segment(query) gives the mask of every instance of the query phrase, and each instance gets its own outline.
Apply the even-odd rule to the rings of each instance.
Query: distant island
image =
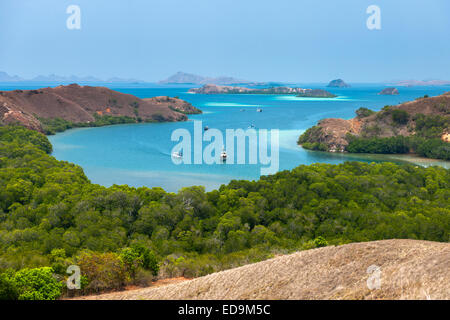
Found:
[[[151,98],[141,99],[132,95],[122,93],[103,87],[82,86],[75,84],[70,85],[31,90],[0,91],[0,122],[4,124],[19,124],[31,129],[48,134],[66,130],[73,127],[98,126],[111,124],[145,122],[182,121],[188,120],[186,114],[196,114],[202,112],[184,100],[164,96]]]
[[[346,88],[351,87],[350,85],[346,83],[341,79],[338,79],[330,81],[328,85],[326,86],[329,87],[342,88]]]
[[[393,87],[389,87],[384,89],[377,94],[382,95],[397,95],[399,94],[398,89]]]
[[[180,71],[175,74],[164,80],[159,81],[158,84],[190,84],[203,85],[207,84],[224,85],[251,85],[256,86],[261,85],[265,85],[268,83],[250,81],[223,76],[221,77],[206,77],[198,75],[182,72]]]
[[[349,120],[332,118],[320,120],[317,125],[305,131],[298,139],[298,143],[307,149],[334,152],[369,153],[391,154],[414,153],[427,158],[450,160],[450,91],[442,95],[434,97],[425,96],[421,98],[395,106],[385,106],[381,111],[376,112],[366,108],[359,108],[356,112],[356,117]]]
[[[334,98],[338,96],[325,90],[321,89],[304,89],[304,92],[297,95],[297,97],[305,97],[324,98]]]
[[[280,86],[282,87],[258,88],[252,88],[232,86],[220,86],[212,84],[208,84],[198,88],[193,88],[187,91],[191,93],[206,94],[282,94],[295,95],[299,97],[306,97],[329,98],[333,98],[337,96],[325,90],[319,89],[311,89],[295,88]]]

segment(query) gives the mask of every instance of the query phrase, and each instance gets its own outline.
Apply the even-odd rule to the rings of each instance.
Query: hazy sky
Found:
[[[42,74],[76,75],[81,76],[91,75],[102,78],[114,77],[130,77],[151,81],[161,80],[179,70],[209,76],[228,75],[244,79],[263,81],[324,82],[340,77],[350,82],[371,82],[401,79],[450,79],[450,0],[444,0],[249,0],[13,0],[0,0],[0,70],[27,78]],[[81,30],[70,30],[66,27],[67,7],[74,4],[81,8]],[[381,30],[369,30],[366,25],[368,5],[379,5],[381,12]]]

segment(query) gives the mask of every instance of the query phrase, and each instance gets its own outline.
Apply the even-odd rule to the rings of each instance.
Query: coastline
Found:
[[[307,152],[322,154],[338,158],[348,158],[348,161],[353,161],[350,159],[354,158],[359,159],[364,158],[370,161],[370,160],[388,162],[390,158],[394,163],[413,164],[425,167],[436,165],[442,167],[446,169],[450,169],[450,161],[445,161],[445,160],[429,158],[421,157],[415,154],[382,154],[360,153],[351,153],[347,152],[341,153],[340,152],[336,153],[325,151],[321,151],[305,149],[301,145],[297,145],[302,148]]]

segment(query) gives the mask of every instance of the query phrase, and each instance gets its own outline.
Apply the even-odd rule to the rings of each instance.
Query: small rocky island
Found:
[[[381,95],[398,95],[399,93],[397,88],[391,87],[389,87],[384,89],[377,94]]]
[[[330,81],[327,87],[342,88],[346,88],[351,87],[350,85],[344,82],[344,80],[340,79],[337,79]]]
[[[232,86],[221,86],[212,84],[208,84],[198,88],[193,88],[187,91],[191,93],[204,94],[280,94],[295,95],[299,97],[333,98],[337,96],[325,90],[317,89],[308,89],[287,87],[285,86],[265,88],[252,88]]]

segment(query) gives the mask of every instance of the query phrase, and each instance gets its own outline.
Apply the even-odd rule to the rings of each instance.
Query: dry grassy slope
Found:
[[[299,252],[265,261],[213,274],[192,280],[160,287],[140,289],[88,297],[87,299],[428,299],[450,299],[450,244],[415,240],[385,240],[376,242],[356,243],[333,247],[333,246]],[[366,282],[369,276],[366,269],[373,264],[381,267],[381,288],[377,290],[369,290]]]
[[[65,86],[60,86],[53,88],[45,88],[34,90],[17,90],[0,92],[0,120],[5,123],[19,122],[30,129],[40,130],[40,124],[37,118],[60,118],[74,122],[90,122],[95,120],[94,114],[104,115],[136,117],[136,109],[141,118],[145,120],[150,119],[160,121],[178,121],[187,120],[185,113],[196,113],[201,112],[185,101],[176,98],[160,97],[145,99],[141,99],[132,95],[122,93],[103,87],[82,86],[73,84]]]

